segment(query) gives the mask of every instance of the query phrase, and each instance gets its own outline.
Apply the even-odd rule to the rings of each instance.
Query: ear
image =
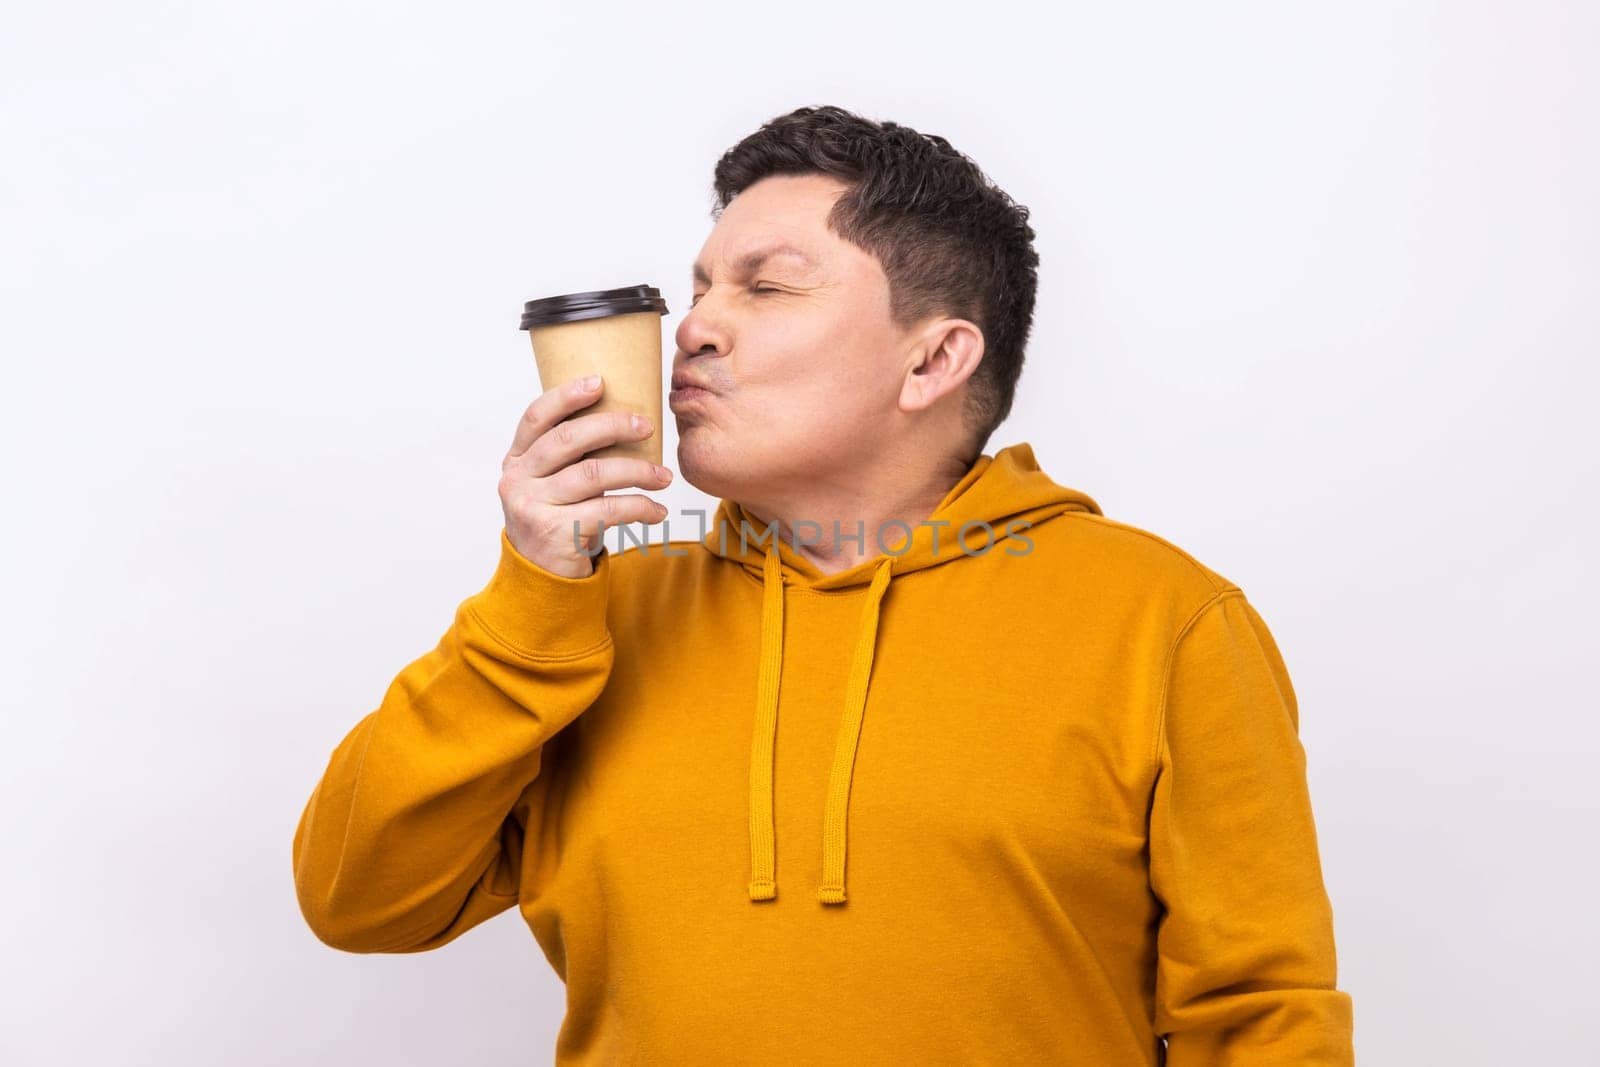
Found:
[[[899,403],[900,409],[907,412],[923,410],[960,388],[978,367],[984,352],[984,339],[981,330],[971,321],[960,319],[942,319],[922,331],[911,351]]]

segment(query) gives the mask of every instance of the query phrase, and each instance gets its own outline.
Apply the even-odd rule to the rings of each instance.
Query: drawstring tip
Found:
[[[819,891],[819,900],[825,904],[840,904],[846,901],[845,889],[842,885],[823,885]]]
[[[755,880],[749,884],[749,896],[752,901],[775,899],[776,891],[775,882],[771,880]]]

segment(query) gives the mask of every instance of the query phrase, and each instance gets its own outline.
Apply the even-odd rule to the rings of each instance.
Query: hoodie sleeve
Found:
[[[1164,907],[1157,935],[1156,1031],[1167,1040],[1167,1067],[1289,1063],[1305,1067],[1353,1064],[1351,998],[1337,989],[1332,912],[1323,881],[1301,746],[1296,699],[1283,660],[1262,618],[1237,587],[1227,587],[1197,612],[1173,648],[1157,744],[1157,773],[1149,825],[1151,888]]]
[[[517,903],[522,877],[522,844],[530,821],[537,831],[545,790],[527,788],[539,777],[546,742],[598,698],[609,677],[615,651],[605,618],[612,562],[604,549],[595,557],[593,574],[576,579],[555,575],[521,556],[501,529],[499,565],[485,588],[458,606],[453,623],[434,649],[406,666],[390,684],[379,706],[357,723],[338,745],[301,815],[293,841],[293,869],[301,912],[318,939],[350,953],[415,952],[439,947]]]

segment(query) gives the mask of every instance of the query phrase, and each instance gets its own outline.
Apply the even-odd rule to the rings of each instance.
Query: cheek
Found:
[[[764,397],[780,403],[786,394],[803,392],[820,382],[824,385],[829,381],[828,375],[821,373],[823,361],[819,357],[827,352],[828,338],[800,316],[796,316],[744,328],[735,347],[731,370],[742,393],[753,396],[758,389]]]
[[[852,440],[871,435],[883,425],[885,411],[880,398],[869,386],[842,379],[827,369],[820,370],[771,394],[770,424],[784,426],[794,436],[813,438],[837,437]]]
[[[833,421],[855,426],[880,418],[893,384],[885,381],[890,341],[878,335],[871,320],[840,314],[835,309],[826,314],[796,313],[744,328],[735,349],[734,372],[742,397],[783,423],[809,422],[825,411]]]

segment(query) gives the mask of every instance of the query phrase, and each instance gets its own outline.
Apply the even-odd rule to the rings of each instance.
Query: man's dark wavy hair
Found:
[[[982,361],[967,382],[964,414],[976,445],[971,454],[974,459],[1010,411],[1030,331],[1036,296],[1038,260],[1027,210],[989,181],[979,167],[942,138],[891,122],[875,122],[834,106],[803,107],[771,120],[726,152],[715,166],[713,218],[742,190],[770,175],[821,173],[851,185],[830,210],[829,228],[879,259],[889,283],[893,321],[904,330],[936,314],[968,319],[979,327],[986,343]]]

